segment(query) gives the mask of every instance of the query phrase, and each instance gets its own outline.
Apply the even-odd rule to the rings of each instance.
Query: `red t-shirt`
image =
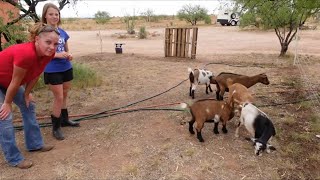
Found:
[[[51,57],[44,57],[40,58],[37,56],[34,42],[29,42],[27,43],[19,44],[11,46],[7,48],[0,52],[0,85],[5,88],[9,88],[8,87],[12,79],[14,65],[15,65],[28,71],[22,81],[21,85],[29,82],[39,76],[43,71],[45,67],[50,61],[54,57],[54,53]]]

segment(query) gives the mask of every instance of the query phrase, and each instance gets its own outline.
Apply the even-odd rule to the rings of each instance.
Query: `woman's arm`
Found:
[[[29,104],[32,100],[33,102],[32,94],[31,96],[31,91],[37,82],[40,76],[38,76],[38,77],[34,79],[28,83],[26,84],[25,89],[24,95],[25,99],[25,101],[28,108],[29,106]]]
[[[27,70],[14,65],[12,79],[7,89],[7,91],[5,97],[4,102],[0,108],[0,119],[5,119],[10,113],[12,109],[12,103],[13,99],[17,92],[21,84],[21,83],[27,72]]]

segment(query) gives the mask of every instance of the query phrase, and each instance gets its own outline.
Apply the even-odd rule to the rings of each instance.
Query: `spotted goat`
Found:
[[[192,70],[191,68],[188,68],[189,77],[190,83],[189,96],[191,96],[194,100],[194,93],[196,89],[197,85],[201,85],[205,84],[206,86],[206,94],[209,94],[208,89],[209,89],[211,93],[212,91],[210,84],[211,80],[214,76],[212,72],[204,69],[196,69]]]

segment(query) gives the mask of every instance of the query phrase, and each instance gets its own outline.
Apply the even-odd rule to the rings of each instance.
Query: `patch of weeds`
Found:
[[[139,35],[139,39],[146,39],[147,37],[147,33],[146,28],[147,27],[143,26],[141,27],[140,28]]]
[[[136,165],[128,164],[128,166],[126,166],[122,167],[122,170],[127,174],[133,176],[137,176],[138,174],[138,167]]]
[[[155,170],[158,169],[159,165],[160,167],[161,161],[161,157],[157,156],[154,156],[151,160],[150,165],[151,163],[150,167]]]
[[[291,134],[291,138],[295,140],[295,141],[299,141],[308,142],[312,141],[312,135],[309,133],[304,133],[294,132]]]
[[[286,116],[282,119],[282,123],[289,126],[293,125],[296,121],[294,117],[292,116]]]
[[[320,132],[320,117],[316,115],[312,115],[310,118],[311,125],[310,126],[312,132]]]
[[[299,103],[300,109],[303,110],[309,110],[312,106],[312,105],[311,101],[303,101]]]
[[[191,149],[186,149],[184,152],[185,155],[191,157],[195,154],[195,149],[191,148],[193,149],[189,148]]]
[[[298,143],[294,142],[289,143],[288,145],[284,145],[281,150],[284,155],[287,156],[294,158],[298,157],[302,151],[301,147]]]
[[[286,77],[282,82],[282,84],[293,88],[295,89],[299,89],[303,87],[303,86],[302,82],[298,79],[294,77]]]
[[[96,72],[93,70],[84,65],[78,63],[74,63],[73,66],[74,79],[72,83],[74,87],[79,88],[92,87],[99,86],[102,84],[102,80],[100,76],[98,76]]]
[[[80,89],[83,88],[90,87],[94,87],[99,86],[102,84],[102,80],[100,76],[98,76],[96,72],[93,70],[82,64],[76,63],[74,63],[73,66],[73,74],[74,78],[72,82],[72,87]],[[46,87],[45,83],[44,85],[43,75],[41,75],[38,81],[33,89],[36,90],[42,89]]]
[[[164,143],[166,144],[162,145],[162,150],[166,151],[172,148],[173,147],[173,143]]]
[[[313,152],[309,155],[309,159],[312,161],[316,162],[320,162],[320,156],[319,152]]]

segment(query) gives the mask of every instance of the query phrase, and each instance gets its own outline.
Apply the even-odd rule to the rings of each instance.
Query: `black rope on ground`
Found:
[[[86,116],[81,118],[75,119],[72,121],[81,121],[81,120],[97,116],[101,114],[104,114],[110,111],[118,110],[124,108],[131,106],[135,104],[137,104],[144,101],[148,100],[161,95],[177,87],[183,83],[184,82],[188,80],[190,78],[187,78],[176,85],[172,87],[167,90],[160,93],[144,99],[131,103],[128,104],[124,106],[108,110],[104,111],[91,115]]]
[[[138,109],[134,109],[121,112],[112,113],[108,114],[99,114],[102,116],[97,116],[90,118],[84,118],[81,120],[90,120],[102,118],[109,117],[116,115],[123,114],[121,113],[126,113],[138,111],[186,111],[182,109],[172,108],[140,108]],[[39,126],[42,127],[51,127],[52,125],[52,123],[39,123]],[[13,128],[17,131],[19,131],[23,130],[23,126],[16,126]]]

